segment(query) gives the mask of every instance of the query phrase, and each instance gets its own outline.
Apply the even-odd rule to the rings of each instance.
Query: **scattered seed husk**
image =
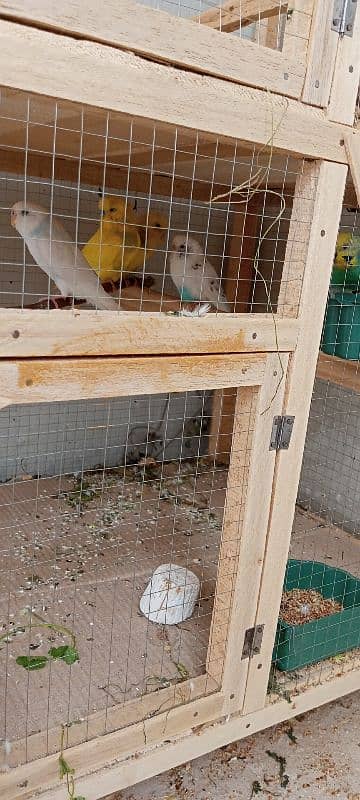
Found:
[[[279,618],[290,625],[302,625],[308,622],[331,615],[342,610],[342,604],[331,598],[324,598],[321,593],[313,589],[295,589],[283,593],[282,597]]]

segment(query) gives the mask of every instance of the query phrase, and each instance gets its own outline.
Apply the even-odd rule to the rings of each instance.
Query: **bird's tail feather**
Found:
[[[114,311],[119,309],[118,303],[104,291],[104,293],[99,294],[96,299],[92,298],[88,298],[88,302],[99,310],[110,310]]]

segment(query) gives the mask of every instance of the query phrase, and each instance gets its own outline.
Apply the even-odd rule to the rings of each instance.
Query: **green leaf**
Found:
[[[261,793],[262,792],[262,788],[260,782],[256,780],[252,783],[252,789],[251,798],[253,798],[253,796]]]
[[[16,663],[24,668],[29,671],[39,670],[44,668],[47,664],[48,660],[47,656],[36,656],[32,657],[24,656],[20,656],[16,658]]]
[[[59,766],[59,775],[61,780],[67,775],[73,775],[75,771],[68,763],[65,759],[63,755],[60,755],[58,760]]]
[[[289,738],[292,743],[295,744],[297,743],[297,738],[294,733],[292,724],[290,723],[288,727],[285,731],[286,734]]]
[[[83,796],[75,796],[71,799],[74,800],[85,800],[87,799]]]
[[[78,651],[73,647],[68,645],[64,645],[56,648],[52,648],[48,651],[48,655],[51,659],[56,660],[62,660],[69,665],[79,661],[79,656]]]
[[[183,681],[188,679],[189,677],[189,672],[186,667],[185,665],[180,662],[174,662],[178,672],[181,677]]]

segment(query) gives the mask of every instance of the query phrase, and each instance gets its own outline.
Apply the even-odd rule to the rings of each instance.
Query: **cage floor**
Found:
[[[320,561],[334,567],[339,567],[350,573],[356,577],[360,577],[360,539],[336,526],[327,524],[321,517],[297,507],[290,549],[290,557],[306,560]],[[275,702],[284,698],[291,702],[291,697],[301,693],[307,688],[318,685],[342,675],[347,672],[360,669],[360,648],[349,651],[299,669],[295,671],[283,672],[277,669],[272,669],[269,684],[268,702]]]
[[[75,478],[28,480],[0,487],[1,524],[0,537],[2,598],[0,608],[1,632],[12,630],[10,641],[2,643],[0,653],[0,694],[2,707],[0,737],[15,740],[88,715],[204,672],[214,593],[224,500],[225,472],[194,471],[190,464],[175,462],[153,471],[135,468],[85,474],[82,484]],[[186,566],[197,574],[201,582],[201,593],[193,617],[176,626],[161,626],[150,622],[139,612],[139,601],[150,575],[158,565],[170,562]],[[44,628],[22,629],[30,621],[26,610],[29,606],[46,621],[67,627],[75,633],[80,662],[71,666],[55,661],[42,670],[29,672],[15,663],[19,655],[45,655],[49,648],[69,642],[68,638]]]
[[[67,722],[82,719],[92,713],[204,673],[212,610],[225,494],[226,472],[188,464],[175,462],[144,473],[140,468],[110,470],[86,474],[82,482],[72,477],[21,481],[0,487],[1,524],[0,539],[2,596],[0,607],[2,632],[12,630],[8,642],[2,642],[0,652],[0,696],[3,709],[0,736],[14,741]],[[151,573],[160,564],[170,561],[192,569],[201,580],[201,594],[193,617],[180,625],[164,627],[151,623],[139,612],[139,600]],[[357,576],[360,572],[360,541],[338,527],[326,525],[320,518],[298,509],[291,546],[291,556],[322,561],[340,566]],[[14,662],[18,655],[43,655],[50,648],[68,641],[50,629],[37,628],[22,630],[28,622],[29,605],[45,620],[68,628],[75,633],[80,662],[70,667],[58,661],[39,671],[28,672]],[[353,652],[347,656],[329,660],[292,674],[276,673],[271,701],[295,692],[360,663],[360,656]]]

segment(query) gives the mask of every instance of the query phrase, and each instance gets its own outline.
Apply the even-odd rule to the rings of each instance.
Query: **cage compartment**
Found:
[[[171,276],[175,237],[183,237],[186,246],[200,248],[201,277],[192,301],[211,301],[207,282],[219,278],[221,282],[212,297],[212,310],[226,322],[224,311],[253,311],[271,313],[277,306],[295,185],[302,178],[303,162],[238,142],[145,120],[140,121],[126,116],[3,89],[1,93],[0,112],[1,122],[0,147],[3,154],[1,229],[1,269],[0,302],[4,308],[36,308],[43,297],[43,308],[50,307],[58,292],[55,285],[36,264],[20,235],[10,227],[10,210],[17,201],[37,202],[50,211],[54,220],[65,228],[77,250],[81,251],[100,227],[99,194],[126,206],[123,213],[132,217],[124,226],[130,236],[141,234],[138,245],[124,242],[118,280],[108,278],[108,268],[103,267],[101,245],[106,243],[105,232],[101,233],[97,270],[109,296],[113,296],[120,310],[173,312],[188,304],[189,297],[176,286]],[[302,206],[297,206],[293,244],[298,247],[306,236],[307,203],[311,205],[311,197],[302,196]],[[126,254],[135,252],[140,251],[136,269],[129,265]],[[230,194],[240,183],[244,187],[240,196]],[[226,294],[228,307],[219,301],[222,289]],[[68,307],[75,306],[80,298],[69,297]],[[289,279],[287,287],[297,293],[297,285]],[[281,308],[287,282],[284,277]],[[124,222],[115,224],[123,232]],[[256,272],[253,260],[258,259]]]
[[[360,581],[348,573],[320,562],[290,559],[287,566],[284,587],[284,591],[290,591],[295,588],[304,589],[316,589],[323,597],[334,599],[342,605],[343,610],[331,615],[299,625],[291,625],[283,620],[279,620],[273,655],[274,664],[283,671],[294,670],[360,646]]]
[[[11,759],[14,765],[58,748],[60,724],[69,724],[80,742],[96,733],[118,729],[149,715],[215,692],[221,687],[227,632],[239,547],[238,525],[242,517],[245,496],[239,501],[252,446],[255,388],[253,400],[238,418],[232,455],[236,462],[228,479],[228,469],[209,457],[211,395],[208,391],[97,401],[33,405],[3,410],[2,442],[7,446],[7,461],[2,464],[1,509],[1,582],[4,588],[1,604],[0,660],[3,666],[0,683],[5,708],[0,736],[13,742]],[[150,622],[139,610],[139,601],[154,570],[166,562],[191,570],[200,581],[200,595],[191,618],[171,627]],[[33,662],[70,643],[72,635],[80,660],[71,664],[50,660],[43,669],[26,669],[16,658]],[[231,438],[224,441],[217,437],[219,452],[226,457]],[[226,523],[222,534],[224,510]]]

